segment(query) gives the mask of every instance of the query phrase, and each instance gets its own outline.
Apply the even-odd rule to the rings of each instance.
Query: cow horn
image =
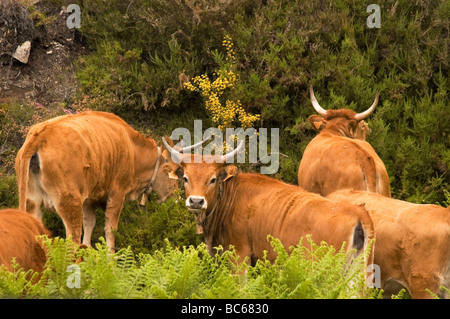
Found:
[[[244,140],[242,140],[238,146],[237,147],[237,148],[232,151],[231,152],[224,155],[222,155],[221,160],[222,158],[222,163],[226,163],[229,159],[233,158],[237,153],[244,145]]]
[[[165,137],[162,137],[162,141],[167,150],[169,151],[174,162],[179,163],[181,163],[182,159],[182,155],[181,153],[170,146],[165,139]]]
[[[190,149],[198,148],[196,147],[200,146],[207,141],[211,139],[211,136],[210,136],[205,139],[193,145],[188,146],[184,147],[179,150],[180,153],[187,153],[185,152],[192,150]]]
[[[356,114],[354,117],[355,120],[360,121],[372,114],[376,107],[378,103],[379,97],[379,93],[376,93],[376,96],[374,101],[370,108],[365,111],[361,113]]]
[[[310,85],[310,96],[312,104],[314,108],[321,116],[325,116],[327,112],[326,110],[321,107],[315,97],[312,85]]]

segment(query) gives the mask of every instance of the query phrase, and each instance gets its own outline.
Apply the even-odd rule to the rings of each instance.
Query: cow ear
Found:
[[[317,130],[319,130],[323,129],[326,125],[326,124],[325,120],[321,117],[317,115],[311,115],[310,117],[309,115],[308,121],[311,126],[312,127]]]
[[[171,157],[169,152],[165,149],[164,149],[161,154],[162,158],[164,163],[169,163],[171,161]]]
[[[228,165],[223,168],[219,174],[219,180],[221,181],[225,181],[229,179],[238,174],[238,168],[234,165]]]
[[[170,179],[178,179],[183,177],[184,172],[183,168],[179,165],[175,163],[171,162],[173,163],[167,163],[163,165],[163,171],[167,173]]]
[[[358,122],[355,120],[350,120],[348,125],[350,137],[354,137],[357,129],[358,127]]]

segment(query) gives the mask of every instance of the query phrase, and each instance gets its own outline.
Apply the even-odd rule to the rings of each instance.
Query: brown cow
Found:
[[[373,223],[363,207],[330,201],[317,194],[307,192],[296,186],[286,184],[281,181],[259,174],[239,173],[235,165],[222,166],[243,146],[243,140],[239,147],[229,154],[221,156],[202,156],[202,163],[194,163],[193,157],[186,160],[192,154],[181,154],[171,148],[163,138],[163,142],[172,155],[173,163],[164,164],[164,168],[171,178],[184,180],[186,196],[186,207],[195,214],[198,233],[204,233],[205,241],[210,252],[213,253],[213,247],[233,245],[241,262],[248,256],[247,262],[252,262],[263,257],[264,250],[268,250],[268,258],[272,261],[276,257],[267,239],[269,234],[279,239],[286,248],[298,244],[301,237],[312,234],[312,239],[317,243],[324,241],[338,249],[346,242],[348,250],[354,247],[359,255],[373,237]]]
[[[364,141],[367,127],[363,120],[373,112],[378,102],[378,93],[371,108],[360,114],[347,109],[331,110],[325,110],[318,104],[311,85],[310,90],[312,103],[317,112],[324,117],[313,115],[308,119],[312,127],[322,131],[309,143],[304,152],[299,166],[298,177],[299,186],[309,191],[325,196],[339,189],[348,189],[365,190],[381,194],[387,197],[391,197],[388,175],[384,164],[370,144]]]
[[[428,298],[432,297],[424,289],[428,289],[441,297],[448,297],[445,291],[439,291],[440,286],[450,287],[450,210],[436,205],[416,204],[384,197],[378,194],[361,191],[342,190],[331,194],[327,198],[364,206],[372,218],[375,228],[376,247],[374,259],[374,263],[379,265],[381,273],[381,286],[387,294],[396,293],[403,286],[408,290],[413,298]]]
[[[41,205],[55,209],[62,219],[66,229],[66,236],[72,235],[74,242],[79,244],[81,240],[82,224],[84,229],[83,244],[90,246],[92,231],[96,221],[94,209],[98,206],[106,208],[105,230],[107,246],[114,252],[115,238],[113,232],[118,226],[119,216],[125,202],[149,194],[153,189],[159,196],[160,201],[165,200],[177,186],[176,182],[168,178],[161,168],[162,164],[170,160],[168,152],[158,147],[152,138],[146,137],[133,129],[119,117],[109,113],[88,111],[79,114],[57,117],[33,126],[29,131],[25,142],[16,157],[16,171],[18,180],[20,201],[20,210],[29,212],[39,220],[42,220]]]
[[[4,264],[8,270],[13,271],[10,264],[14,256],[18,264],[26,271],[31,269],[37,272],[42,272],[46,262],[46,253],[41,241],[36,237],[42,235],[50,236],[50,232],[40,222],[30,215],[15,209],[4,209],[0,211],[0,265]]]

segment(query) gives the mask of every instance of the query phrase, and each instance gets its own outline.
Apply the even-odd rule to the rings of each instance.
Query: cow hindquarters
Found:
[[[24,212],[27,212],[38,220],[42,222],[42,213],[41,206],[45,197],[45,193],[42,189],[40,178],[40,164],[39,155],[31,150],[26,151],[22,148],[18,153],[16,161],[16,168],[17,180],[19,188],[19,209]]]
[[[349,248],[356,251],[349,257],[354,258],[362,254],[364,254],[369,244],[371,239],[373,238],[373,234],[371,233],[370,229],[365,229],[364,224],[360,219],[353,229],[352,236],[350,240],[351,244]],[[369,255],[364,257],[364,262],[366,267],[373,264],[373,258],[374,244],[373,242],[371,248],[370,246],[371,251]],[[370,225],[365,225],[368,226]]]
[[[365,245],[364,246],[365,240],[365,233],[362,225],[361,222],[358,222],[358,223],[354,229],[352,241],[352,247],[359,253],[361,252]]]

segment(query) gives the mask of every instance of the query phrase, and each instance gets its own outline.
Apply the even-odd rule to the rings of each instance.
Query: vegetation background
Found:
[[[212,80],[219,74],[234,74],[233,83],[221,91],[220,102],[233,101],[249,114],[257,115],[253,127],[280,128],[280,170],[273,176],[296,185],[298,166],[304,149],[316,133],[307,123],[308,116],[315,113],[309,100],[308,87],[313,84],[318,99],[324,108],[349,108],[361,112],[371,105],[376,92],[380,92],[380,102],[375,112],[367,121],[371,130],[368,139],[385,164],[389,175],[393,197],[417,203],[433,203],[447,207],[450,203],[450,107],[448,95],[450,2],[443,0],[376,0],[381,9],[381,28],[367,28],[366,19],[372,13],[365,10],[373,1],[328,0],[306,1],[258,0],[32,0],[4,1],[0,5],[0,17],[11,20],[22,18],[21,27],[35,30],[37,35],[33,43],[39,46],[40,34],[48,35],[57,22],[69,15],[60,9],[74,2],[81,7],[81,28],[70,31],[75,43],[82,43],[87,49],[74,60],[73,81],[67,82],[64,96],[49,103],[38,98],[16,99],[0,99],[0,207],[13,207],[19,204],[13,165],[15,154],[22,144],[27,130],[32,124],[54,116],[89,109],[114,112],[140,131],[151,135],[157,140],[177,127],[193,128],[193,119],[202,119],[204,128],[216,125],[211,112],[205,109],[205,98],[199,91],[185,89],[186,82],[203,75]],[[165,238],[175,245],[199,245],[203,239],[195,234],[193,220],[183,205],[182,193],[161,206],[151,200],[144,211],[139,211],[135,202],[128,205],[122,214],[116,241],[120,249],[131,245],[136,253],[148,253],[164,247]],[[46,225],[57,235],[64,236],[64,227],[56,214],[46,214]],[[95,239],[103,235],[102,211],[98,211]],[[233,43],[233,61],[229,59],[228,48],[222,44],[226,36]],[[1,60],[1,73],[14,63]],[[243,164],[241,169],[258,171],[258,167]],[[0,30],[9,24],[0,21]]]

